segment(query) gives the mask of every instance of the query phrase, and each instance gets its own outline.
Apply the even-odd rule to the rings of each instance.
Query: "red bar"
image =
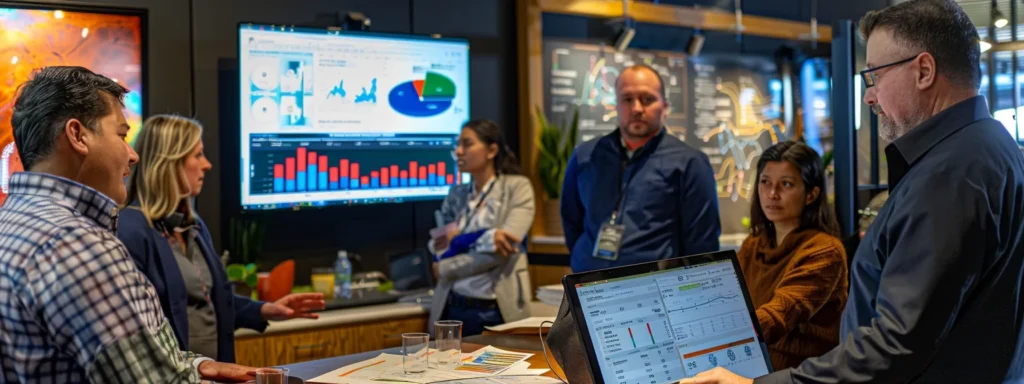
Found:
[[[427,167],[425,166],[419,166],[419,178],[423,180],[427,179]]]
[[[380,175],[379,171],[371,171],[370,173],[370,177],[373,178],[378,178],[379,180]]]
[[[348,177],[349,175],[349,160],[345,159],[341,159],[339,165],[340,177]]]
[[[389,172],[389,168],[386,167],[381,169],[381,185],[384,186],[389,186],[390,178],[391,173]]]
[[[393,165],[391,166],[390,167],[390,175],[397,177],[399,174],[399,168],[397,165]]]
[[[309,151],[308,153],[307,151],[307,163],[309,166],[313,166],[317,164],[317,153],[313,151]],[[312,177],[316,177],[314,174]]]
[[[298,172],[306,172],[306,163],[307,159],[306,152],[307,152],[305,147],[298,147],[297,150],[298,168]]]
[[[286,180],[295,180],[295,174],[296,170],[295,165],[295,158],[291,157],[286,157]]]
[[[335,167],[330,167],[329,180],[332,184],[339,181],[339,168]]]
[[[350,166],[351,171],[350,172],[350,178],[353,179],[358,179],[359,177],[359,165],[360,164],[352,162]]]
[[[319,158],[318,172],[326,172],[328,168],[327,163],[328,159],[326,155],[320,155]]]
[[[369,186],[370,184],[370,178],[367,176],[363,176],[360,178],[360,182],[362,186]]]
[[[436,165],[434,164],[429,164],[428,167],[428,174],[432,174],[436,175]]]
[[[411,178],[417,178],[418,172],[418,163],[415,161],[410,161],[409,164],[409,173]]]
[[[274,178],[283,178],[284,176],[284,166],[281,164],[275,164],[274,167]]]
[[[449,185],[453,185],[454,183],[454,175],[450,174],[448,175],[446,175],[446,184]]]
[[[439,179],[444,177],[445,176],[446,168],[446,163],[442,162],[438,162],[437,165],[437,174],[439,178]]]
[[[408,171],[406,170],[401,170],[399,174],[399,178],[402,179],[408,179]]]

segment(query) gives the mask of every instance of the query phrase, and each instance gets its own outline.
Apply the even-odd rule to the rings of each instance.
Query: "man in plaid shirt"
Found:
[[[116,236],[118,207],[127,198],[123,181],[138,156],[125,141],[129,127],[121,110],[126,89],[107,78],[80,67],[46,67],[21,87],[12,118],[15,139],[26,171],[12,176],[8,197],[0,212],[0,382],[64,383],[79,382],[108,383],[199,383],[201,378],[216,380],[248,380],[251,376],[252,368],[217,362],[180,350],[152,285],[137,268]]]

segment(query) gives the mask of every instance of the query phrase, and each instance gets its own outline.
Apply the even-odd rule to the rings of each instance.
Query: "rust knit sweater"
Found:
[[[770,358],[776,370],[798,366],[806,358],[824,354],[838,344],[841,316],[847,300],[849,285],[845,250],[839,239],[818,230],[803,230],[790,233],[779,246],[772,248],[766,235],[750,236],[745,240],[738,254],[739,262],[769,350]]]

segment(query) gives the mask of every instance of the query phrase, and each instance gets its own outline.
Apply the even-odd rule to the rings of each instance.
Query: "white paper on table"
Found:
[[[516,364],[510,367],[501,374],[503,376],[538,376],[543,374],[549,371],[548,369],[530,369],[530,363],[524,361]]]
[[[311,383],[336,384],[379,384],[378,380],[383,373],[395,369],[402,369],[402,356],[386,354],[381,354],[378,357],[346,366],[327,373],[307,381]]]
[[[437,369],[436,364],[428,364],[428,369],[422,374],[405,375],[402,355],[380,354],[378,357],[343,367],[307,381],[311,383],[332,384],[379,384],[383,381],[405,383],[416,383],[420,384],[463,379],[476,379],[492,377],[499,373],[507,375],[510,370],[518,375],[540,375],[547,371],[541,369],[529,370],[530,363],[525,362],[532,354],[507,351],[489,346],[470,354],[463,354],[463,366],[452,370]],[[427,356],[436,353],[436,349],[430,349]]]

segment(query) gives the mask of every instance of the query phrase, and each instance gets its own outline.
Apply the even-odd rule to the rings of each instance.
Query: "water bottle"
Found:
[[[351,292],[352,265],[345,250],[340,250],[337,254],[337,258],[334,269],[335,269],[335,277],[334,298],[351,298]]]

